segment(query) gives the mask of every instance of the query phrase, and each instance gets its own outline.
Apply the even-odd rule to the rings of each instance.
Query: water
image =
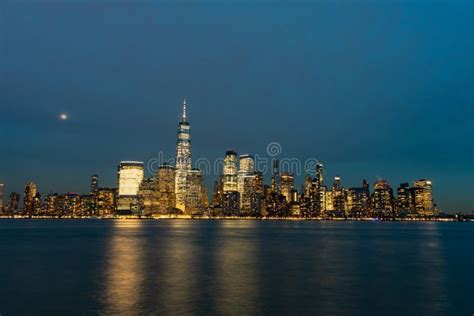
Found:
[[[69,315],[200,314],[240,315],[257,314],[343,315],[472,315],[474,311],[474,225],[470,223],[435,223],[262,221],[203,221],[171,220],[167,221],[111,220],[0,220],[0,315],[65,314]]]

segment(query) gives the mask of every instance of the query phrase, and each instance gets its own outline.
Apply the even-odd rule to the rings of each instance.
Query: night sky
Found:
[[[345,187],[359,186],[365,177],[371,184],[379,178],[386,178],[395,189],[400,183],[425,178],[433,180],[435,201],[443,211],[467,210],[474,206],[474,1],[464,1],[248,1],[79,1],[2,0],[0,4],[0,130],[1,135],[0,176],[7,194],[11,191],[23,192],[25,183],[33,179],[43,195],[51,192],[88,192],[90,174],[99,173],[102,186],[116,186],[116,166],[122,160],[148,160],[162,151],[168,157],[175,156],[176,130],[182,98],[187,97],[193,141],[193,158],[217,159],[231,147],[238,152],[265,155],[268,142],[278,141],[283,149],[282,157],[316,158],[325,164],[327,186],[338,173]],[[58,119],[61,112],[70,115],[66,121]],[[217,176],[207,176],[209,185]]]

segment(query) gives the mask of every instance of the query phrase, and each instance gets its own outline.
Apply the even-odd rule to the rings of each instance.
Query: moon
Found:
[[[62,119],[63,121],[68,119],[68,115],[65,113],[61,113],[59,117],[61,121]]]

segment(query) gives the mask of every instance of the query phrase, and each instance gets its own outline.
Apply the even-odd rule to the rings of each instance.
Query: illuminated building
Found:
[[[98,187],[95,195],[90,194],[88,195],[82,195],[80,198],[80,202],[81,206],[80,207],[80,211],[81,215],[86,216],[97,216],[98,214],[97,205],[97,201]]]
[[[135,209],[137,215],[150,215],[156,212],[158,207],[158,200],[157,181],[156,177],[148,177],[144,178],[139,187],[138,196],[139,196],[137,209]]]
[[[257,176],[259,176],[255,173],[253,174],[249,174],[243,175],[239,174],[239,183],[242,183],[239,193],[240,197],[240,208],[242,214],[250,214],[256,213],[255,206],[255,202],[256,186]]]
[[[36,185],[32,182],[29,182],[25,187],[24,199],[23,206],[23,213],[27,215],[32,215],[34,212],[34,200],[37,193],[37,189]]]
[[[333,186],[332,188],[333,194],[332,199],[333,197],[333,207],[335,211],[345,212],[346,208],[345,207],[345,200],[344,191],[341,186],[340,181],[340,177],[336,176],[334,180]]]
[[[90,194],[95,195],[97,195],[99,186],[99,176],[96,174],[95,174],[91,176],[90,193]]]
[[[309,198],[311,194],[312,181],[311,176],[307,175],[305,178],[305,180],[303,186],[303,192],[304,197]]]
[[[286,202],[288,203],[292,201],[292,192],[294,189],[294,175],[288,172],[285,172],[281,174],[280,182],[281,192],[281,193],[285,198]]]
[[[397,197],[395,207],[396,205],[396,210],[399,212],[410,212],[413,210],[412,195],[412,191],[409,186],[409,183],[401,183],[397,190]]]
[[[393,209],[393,192],[391,187],[388,181],[382,179],[377,181],[374,185],[374,191],[372,195],[372,199],[374,211],[378,213],[383,213],[384,215],[392,213]]]
[[[369,197],[368,197],[366,189],[363,187],[356,187],[354,188],[350,188],[345,191],[346,197],[346,207],[347,213],[354,217],[366,216],[368,215],[369,207],[368,201]]]
[[[421,179],[414,182],[413,190],[414,194],[414,205],[416,213],[421,215],[426,216],[436,215],[436,212],[433,201],[432,188],[432,181],[424,179]]]
[[[97,204],[98,212],[100,216],[108,215],[112,215],[115,213],[116,209],[116,193],[117,193],[116,189],[108,188],[99,188],[98,193],[97,200]]]
[[[68,194],[61,195],[59,199],[59,207],[61,215],[70,216],[80,216],[81,214],[81,198],[79,194],[75,193],[66,193]]]
[[[240,155],[240,168],[238,172],[237,181],[237,189],[239,193],[240,197],[240,207],[242,213],[251,213],[252,204],[252,200],[254,188],[253,184],[256,176],[254,158],[250,155]]]
[[[237,155],[233,150],[229,150],[226,152],[226,156],[224,160],[224,168],[223,172],[224,178],[224,189],[223,187],[224,192],[238,191],[237,170]]]
[[[330,212],[335,210],[334,204],[334,196],[333,191],[327,191],[326,194],[326,200],[325,207],[325,211]]]
[[[219,178],[219,180],[214,182],[213,192],[211,204],[212,207],[220,207],[222,206],[223,196],[224,191],[223,190],[223,177],[222,174]]]
[[[130,211],[137,208],[139,200],[138,195],[139,188],[144,176],[144,171],[143,162],[131,161],[122,161],[118,167],[118,200],[117,211],[120,212],[126,211]]]
[[[184,100],[181,120],[178,125],[178,127],[176,157],[176,169],[175,184],[176,204],[176,208],[185,211],[185,207],[187,186],[186,181],[188,172],[191,171],[191,142],[190,125],[187,120],[186,105],[186,100]]]
[[[8,202],[7,209],[9,213],[15,213],[18,211],[20,200],[20,194],[16,193],[17,192],[13,192],[11,193],[10,193]]]
[[[4,206],[3,202],[4,198],[4,184],[0,183],[0,213],[3,212]]]
[[[224,216],[238,216],[240,212],[240,195],[238,191],[224,191],[223,197],[223,201],[222,212]]]
[[[162,164],[159,168],[157,172],[157,186],[158,202],[157,209],[159,213],[164,214],[168,213],[176,207],[176,194],[175,190],[176,186],[176,179],[175,181],[176,174],[176,170],[173,166],[166,164]]]
[[[241,198],[244,190],[244,178],[248,176],[254,174],[255,170],[254,161],[253,157],[249,155],[241,155],[240,158],[240,164],[239,162],[240,168],[237,177],[237,191],[241,194]]]
[[[271,184],[271,188],[272,192],[280,192],[280,163],[278,159],[274,159],[272,163],[273,168],[272,175]]]
[[[45,201],[44,209],[46,214],[49,215],[54,215],[56,214],[58,210],[59,200],[59,195],[56,193],[51,193],[46,196]]]
[[[207,194],[204,183],[203,174],[199,169],[191,169],[187,174],[187,180],[186,178],[187,186],[185,204],[185,214],[192,214],[203,213],[207,207]]]

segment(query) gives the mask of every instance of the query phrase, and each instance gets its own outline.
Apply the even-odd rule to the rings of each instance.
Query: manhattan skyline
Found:
[[[461,1],[434,4],[406,3],[377,4],[362,2],[365,9],[347,4],[303,4],[296,6],[281,4],[271,10],[262,3],[248,11],[245,4],[227,5],[212,4],[213,10],[207,11],[197,5],[151,3],[111,5],[101,4],[36,4],[12,1],[2,4],[6,27],[3,32],[5,49],[0,52],[3,70],[0,116],[4,153],[0,158],[0,182],[5,184],[5,197],[10,191],[23,192],[25,183],[35,181],[42,192],[88,191],[90,174],[100,174],[103,186],[116,186],[116,164],[123,160],[147,161],[162,151],[170,158],[175,155],[176,124],[180,99],[187,98],[193,125],[193,157],[214,160],[222,157],[226,149],[232,148],[239,152],[264,155],[268,143],[276,141],[283,146],[282,157],[293,157],[304,160],[313,156],[325,164],[328,180],[339,174],[345,186],[357,186],[364,177],[372,183],[380,177],[389,180],[394,187],[403,182],[426,178],[433,180],[436,202],[441,210],[468,210],[472,208],[473,152],[473,61],[472,3]],[[181,14],[178,22],[167,18],[167,13]],[[216,176],[205,178],[209,192]],[[92,20],[89,26],[78,22],[87,16]],[[302,174],[295,182],[301,184],[305,178]],[[61,113],[68,114],[67,120],[60,120]],[[450,23],[438,23],[442,16]]]

